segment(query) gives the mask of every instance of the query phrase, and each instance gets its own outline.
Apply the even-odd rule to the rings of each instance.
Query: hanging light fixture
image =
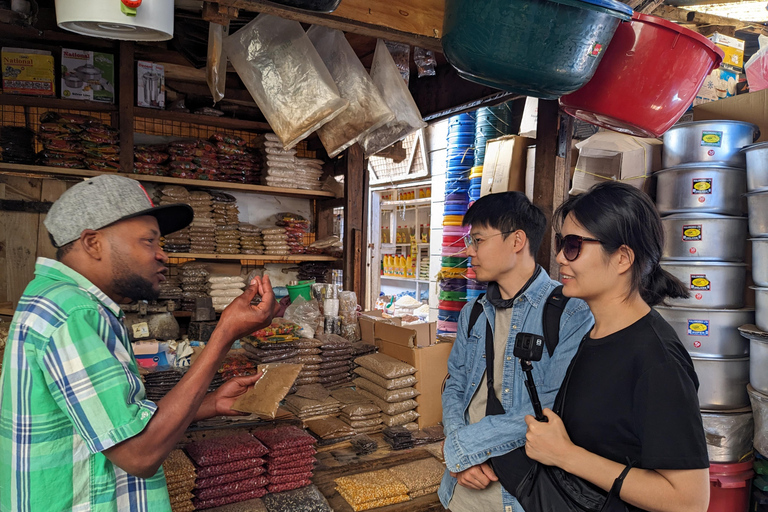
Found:
[[[55,4],[58,27],[83,35],[100,38],[123,40],[146,41],[159,41],[168,40],[173,37],[174,15],[174,0],[56,0]]]

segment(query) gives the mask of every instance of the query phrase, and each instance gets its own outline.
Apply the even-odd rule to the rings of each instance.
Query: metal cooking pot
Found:
[[[673,328],[686,349],[692,356],[703,357],[743,357],[749,355],[749,342],[740,333],[737,327],[754,322],[755,314],[754,309],[708,309],[674,308],[659,306],[654,306],[656,310]]]
[[[84,83],[77,74],[73,73],[68,73],[64,79],[65,85],[71,88],[81,88]]]
[[[85,64],[78,67],[74,71],[84,82],[91,81],[99,81],[102,77],[102,71],[90,64]]]
[[[690,213],[697,212],[736,216],[742,216],[746,211],[746,203],[743,195],[746,191],[746,172],[742,169],[726,167],[715,167],[704,165],[692,165],[661,170],[654,174],[657,179],[656,206],[661,215],[676,213]]]
[[[759,287],[768,287],[768,238],[750,238],[749,240],[752,246],[752,279],[755,285]]]
[[[678,278],[690,292],[690,297],[686,299],[679,298],[675,299],[669,298],[665,300],[665,305],[676,307],[712,309],[738,309],[744,307],[744,298],[746,282],[746,263],[681,261],[677,260],[661,260],[662,268]]]
[[[745,260],[745,240],[747,236],[747,218],[701,213],[686,213],[666,216],[661,219],[665,240],[662,258],[704,261],[728,261],[741,262]]]
[[[768,142],[762,142],[745,147],[741,150],[746,156],[747,184],[747,188],[748,192],[768,190]]]
[[[684,165],[717,165],[733,167],[744,169],[746,165],[745,155],[739,149],[751,144],[760,137],[760,131],[757,125],[744,122],[725,120],[714,120],[710,121],[698,121],[678,124],[669,129],[663,136],[664,148],[662,159],[662,167],[666,168]]]
[[[754,326],[745,326],[738,331],[744,338],[749,341],[750,347],[750,384],[753,388],[762,393],[768,394],[768,333],[753,330]]]
[[[749,405],[749,399],[746,388],[749,381],[749,357],[735,358],[712,358],[692,357],[693,364],[699,380],[699,386],[698,395],[701,409],[716,410],[723,410],[736,409]]]
[[[748,215],[749,232],[752,237],[768,237],[768,190],[761,192],[753,192],[746,195],[747,199]]]
[[[702,419],[710,462],[723,463],[732,463],[740,460],[752,450],[752,441],[754,434],[754,422],[752,412],[738,412],[724,411],[719,413],[702,413]]]
[[[749,288],[755,291],[755,296],[756,326],[762,331],[768,331],[768,288],[753,286]]]

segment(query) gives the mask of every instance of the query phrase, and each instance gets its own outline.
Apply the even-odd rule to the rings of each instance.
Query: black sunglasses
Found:
[[[579,257],[583,242],[597,242],[602,243],[601,240],[581,236],[573,234],[563,236],[559,233],[555,233],[555,243],[556,253],[560,253],[561,250],[566,260],[573,261]]]

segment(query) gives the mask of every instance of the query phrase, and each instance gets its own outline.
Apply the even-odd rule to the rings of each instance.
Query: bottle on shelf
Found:
[[[409,278],[413,278],[414,277],[414,273],[413,262],[411,255],[408,255],[406,259],[405,267],[406,275],[405,277]]]
[[[396,234],[396,243],[402,243],[402,226],[398,226]]]

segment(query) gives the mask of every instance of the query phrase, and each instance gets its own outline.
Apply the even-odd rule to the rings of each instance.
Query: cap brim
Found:
[[[165,236],[169,234],[180,230],[190,225],[194,218],[194,211],[190,205],[181,203],[179,204],[172,204],[153,207],[119,219],[124,220],[147,215],[155,217],[158,223],[161,235]]]

